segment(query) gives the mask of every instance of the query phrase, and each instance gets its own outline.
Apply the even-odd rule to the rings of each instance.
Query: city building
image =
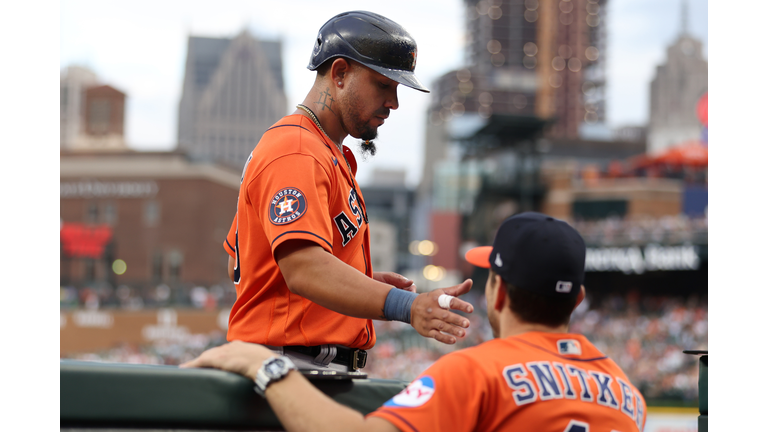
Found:
[[[368,186],[361,186],[361,191],[370,223],[370,238],[372,267],[374,271],[390,271],[403,272],[414,266],[413,256],[409,253],[409,243],[411,239],[411,209],[414,198],[414,192],[406,187],[405,180],[406,174],[405,170],[394,170],[374,169]]]
[[[702,42],[690,34],[687,27],[686,5],[683,1],[681,31],[674,43],[667,48],[665,64],[657,66],[655,75],[650,87],[650,113],[648,129],[648,153],[659,153],[672,146],[688,141],[701,141],[704,128],[697,117],[696,108],[699,101],[708,91],[708,63],[702,53]]]
[[[426,130],[423,177],[418,189],[417,220],[427,221],[416,227],[415,235],[452,247],[457,244],[462,218],[473,211],[475,195],[480,192],[487,166],[495,164],[511,168],[506,171],[495,169],[500,176],[486,178],[521,200],[514,207],[520,211],[533,209],[541,199],[544,190],[531,182],[539,174],[536,165],[545,157],[540,141],[578,146],[581,140],[612,139],[605,125],[605,104],[606,0],[465,0],[467,39],[464,68],[443,74],[433,85]],[[433,262],[450,267],[460,266],[461,260],[440,254],[433,257]],[[487,157],[487,161],[471,166],[467,165],[469,159]]]
[[[286,99],[282,71],[281,41],[257,41],[246,30],[233,39],[190,36],[188,40],[188,48],[181,100],[179,104],[178,127],[178,149],[188,154],[192,160],[218,162],[241,168],[248,156],[260,139],[264,131],[286,114]]]
[[[87,68],[76,66],[71,66],[61,71],[60,86],[60,149],[69,151],[82,150],[88,151],[97,150],[127,150],[124,136],[125,110],[126,94],[109,85],[100,84],[96,74]]]
[[[222,246],[235,215],[240,179],[238,171],[215,165],[193,163],[185,155],[175,152],[61,152],[60,165],[61,267],[61,286],[100,288],[108,290],[124,285],[136,290],[152,289],[163,283],[173,288],[187,289],[196,285],[209,286],[216,284],[229,287],[226,269],[228,256]]]

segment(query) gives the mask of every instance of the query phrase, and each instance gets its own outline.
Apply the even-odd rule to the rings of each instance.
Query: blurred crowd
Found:
[[[698,393],[698,357],[681,353],[689,349],[707,349],[707,300],[693,294],[686,298],[647,296],[639,296],[636,291],[623,295],[612,295],[597,299],[588,297],[577,309],[572,319],[571,330],[585,335],[603,352],[617,362],[647,399],[695,400]],[[466,337],[452,347],[418,335],[412,327],[403,323],[375,321],[377,345],[369,352],[369,366],[365,368],[370,378],[392,379],[410,381],[445,353],[479,344],[493,337],[487,318],[485,299],[482,294],[471,292],[464,297],[476,306],[473,314],[467,315],[471,323]],[[72,358],[81,360],[131,363],[175,365],[196,357],[206,349],[227,342],[222,331],[209,334],[190,335],[178,341],[157,343],[143,346],[125,345],[101,352],[78,355]]]
[[[206,334],[187,334],[173,340],[161,340],[151,344],[138,345],[134,344],[124,344],[101,352],[77,354],[66,358],[75,360],[118,363],[161,365],[177,365],[193,359],[206,350],[226,343],[226,333],[217,331]]]
[[[679,244],[683,243],[706,244],[708,237],[708,219],[706,215],[694,218],[682,214],[677,216],[665,216],[657,218],[646,217],[628,218],[611,217],[593,221],[577,220],[571,222],[583,237],[587,245],[615,246],[638,245],[645,245],[650,243],[665,244]]]

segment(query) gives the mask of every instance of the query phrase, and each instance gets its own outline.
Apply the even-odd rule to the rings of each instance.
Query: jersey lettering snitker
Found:
[[[235,278],[237,298],[230,314],[227,338],[274,346],[337,344],[353,348],[370,349],[376,340],[372,321],[339,314],[290,292],[274,258],[275,249],[285,241],[297,239],[309,240],[366,275],[372,276],[368,226],[363,217],[364,201],[354,193],[360,190],[342,155],[338,148],[305,116],[293,114],[284,118],[267,130],[249,158],[243,170],[236,216],[223,246],[236,261]],[[357,167],[352,152],[344,146],[345,153],[353,170]]]
[[[369,415],[384,418],[403,431],[525,431],[548,432],[642,432],[646,416],[646,405],[643,397],[617,365],[598,350],[583,335],[560,333],[529,332],[503,339],[497,339],[444,356],[424,372],[404,390]]]

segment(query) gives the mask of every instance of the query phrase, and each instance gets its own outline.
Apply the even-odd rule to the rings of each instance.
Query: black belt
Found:
[[[347,366],[352,370],[357,370],[365,367],[367,360],[367,352],[363,350],[350,348],[336,345],[336,355],[332,361],[330,362]],[[282,350],[308,355],[314,358],[321,354],[322,347],[318,346],[285,346]]]

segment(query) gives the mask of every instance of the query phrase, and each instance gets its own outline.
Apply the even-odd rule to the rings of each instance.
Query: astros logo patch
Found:
[[[275,194],[271,200],[270,205],[270,219],[273,224],[278,225],[284,225],[295,221],[304,215],[307,207],[305,198],[302,192],[295,188],[288,187],[282,189]]]
[[[435,385],[433,379],[428,376],[424,376],[408,385],[409,386],[384,404],[384,406],[401,407],[417,407],[422,405],[428,401],[432,397],[435,392]]]

